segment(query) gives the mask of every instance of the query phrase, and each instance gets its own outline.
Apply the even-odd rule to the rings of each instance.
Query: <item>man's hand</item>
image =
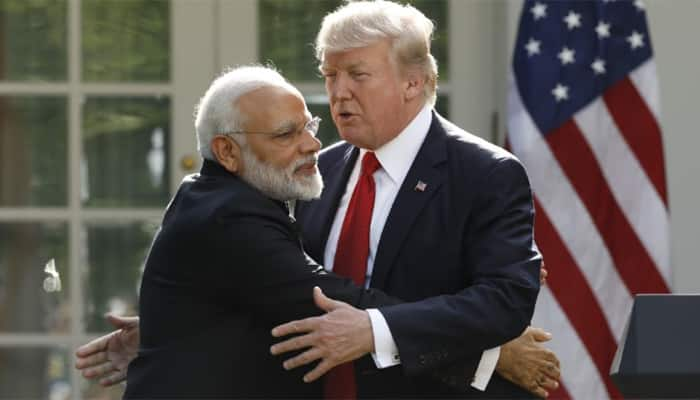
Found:
[[[139,344],[139,317],[120,317],[107,315],[106,319],[113,326],[118,329],[104,336],[98,338],[78,348],[76,352],[77,359],[75,365],[77,369],[82,370],[83,377],[90,379],[98,379],[101,385],[107,387],[125,380],[129,363],[137,356]]]
[[[540,285],[543,286],[546,284],[546,279],[548,275],[548,272],[545,266],[544,261],[541,262],[540,271]]]
[[[496,368],[496,372],[506,379],[522,387],[538,396],[545,398],[549,396],[549,391],[554,390],[559,386],[558,381],[560,376],[559,361],[555,354],[550,350],[543,347],[540,343],[550,340],[552,335],[539,328],[528,327],[521,336],[505,344],[501,348],[500,356]]]
[[[327,313],[321,316],[294,321],[276,327],[271,331],[274,338],[294,334],[301,334],[272,346],[270,350],[273,355],[277,355],[294,350],[308,349],[304,352],[283,362],[284,369],[289,370],[321,359],[317,366],[303,377],[305,382],[311,382],[319,378],[337,365],[354,360],[374,350],[373,337],[369,315],[366,311],[357,309],[343,302],[333,300],[325,296],[319,287],[315,287],[313,294],[316,305]]]

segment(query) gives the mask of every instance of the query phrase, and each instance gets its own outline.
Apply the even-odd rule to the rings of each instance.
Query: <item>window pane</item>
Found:
[[[57,223],[0,223],[0,332],[39,332],[64,333],[69,330],[70,315],[69,294],[69,282],[67,256],[67,225],[61,221]],[[55,259],[55,270],[59,273],[60,287],[50,274],[45,272],[45,267],[50,259]]]
[[[72,366],[72,362],[69,349],[62,347],[39,348],[33,347],[23,347],[21,348],[0,348],[0,398],[5,399],[65,399],[72,398],[72,390],[70,382],[70,373]]]
[[[340,140],[329,110],[328,97],[324,94],[305,95],[305,99],[308,108],[312,115],[322,117],[322,122],[319,129],[318,137],[321,141],[323,147],[327,147]],[[438,95],[437,98],[435,108],[439,114],[446,118],[449,118],[448,106],[449,100],[448,96],[444,95]]]
[[[302,2],[295,0],[260,0],[259,5],[259,55],[262,62],[272,61],[287,79],[294,81],[309,81],[318,80],[317,63],[314,54],[314,41],[324,15],[342,5],[342,0],[309,0]]]
[[[170,131],[170,100],[166,98],[119,98],[91,97],[84,103],[83,124],[83,145],[84,157],[82,180],[82,194],[84,205],[95,207],[137,207],[148,206],[160,208],[165,206],[169,198],[169,165],[168,154]]]
[[[67,153],[67,122],[66,99],[62,97],[0,97],[0,206],[59,206],[67,204],[67,180],[66,175]]]
[[[258,29],[260,62],[271,62],[291,81],[311,81],[318,80],[317,64],[314,53],[314,42],[324,16],[342,4],[343,0],[307,0],[302,2],[297,0],[259,0],[259,18]],[[435,36],[432,45],[432,52],[438,62],[441,79],[448,79],[447,38],[447,0],[413,0],[409,2],[421,11],[436,24]]]
[[[83,64],[82,74],[84,81],[132,81],[165,82],[170,80],[170,3],[166,0],[83,0],[81,9],[82,17],[82,48]]]
[[[105,224],[91,223],[86,226],[85,247],[87,252],[82,263],[85,268],[84,279],[86,323],[87,331],[92,332],[110,331],[114,329],[104,321],[103,314],[110,312],[121,315],[136,315],[138,304],[137,297],[143,265],[158,224],[149,222],[130,222]]]
[[[16,81],[21,80],[65,80],[67,76],[67,36],[66,29],[67,13],[66,0],[0,0],[0,80]]]
[[[434,35],[431,47],[431,52],[437,61],[439,74],[439,80],[449,81],[449,69],[448,34],[448,0],[412,0],[408,2],[424,13],[428,18],[432,20],[435,26]]]

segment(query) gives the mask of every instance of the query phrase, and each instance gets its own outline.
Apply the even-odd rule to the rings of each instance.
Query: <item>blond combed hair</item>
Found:
[[[316,57],[322,64],[326,53],[344,51],[349,49],[369,46],[381,40],[390,39],[393,58],[401,69],[418,68],[425,76],[425,97],[428,104],[435,105],[438,73],[437,63],[431,52],[431,43],[434,27],[432,21],[414,7],[383,0],[375,1],[356,1],[347,3],[325,16],[316,39]]]

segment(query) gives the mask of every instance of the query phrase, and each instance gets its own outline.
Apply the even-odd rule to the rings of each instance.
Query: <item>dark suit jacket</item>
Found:
[[[378,371],[366,360],[357,369],[359,395],[366,397],[400,397],[493,396],[520,397],[528,394],[495,375],[485,393],[471,389],[470,384],[483,350],[500,345],[518,336],[530,322],[539,288],[540,256],[533,242],[533,201],[527,175],[519,161],[506,151],[464,131],[434,113],[431,127],[397,195],[380,238],[370,285],[410,303],[380,308],[396,341],[402,361],[401,366]],[[296,205],[296,216],[301,225],[305,248],[312,258],[322,261],[329,230],[360,149],[342,142],[323,151],[318,163],[326,185],[321,199]],[[415,190],[419,180],[427,184],[424,190]]]
[[[326,272],[303,252],[297,226],[285,204],[271,200],[215,163],[205,161],[201,173],[185,180],[167,208],[161,227],[155,238],[148,256],[141,286],[140,309],[141,346],[138,357],[129,366],[125,398],[296,397],[320,397],[320,384],[303,384],[303,371],[284,372],[281,362],[288,357],[272,357],[268,351],[273,342],[270,332],[272,327],[283,322],[320,314],[312,299],[312,287],[318,285],[330,296],[362,308],[396,302],[383,294],[358,288],[348,280]]]

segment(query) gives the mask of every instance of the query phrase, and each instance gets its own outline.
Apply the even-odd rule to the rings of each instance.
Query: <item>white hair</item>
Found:
[[[267,196],[281,201],[296,200],[308,201],[314,199],[319,198],[323,188],[323,181],[318,169],[314,174],[307,176],[295,176],[296,169],[306,163],[317,162],[317,158],[315,154],[298,159],[285,168],[279,168],[261,161],[248,146],[243,145],[241,154],[245,167],[240,177]]]
[[[435,105],[438,72],[436,61],[430,51],[431,41],[434,28],[432,21],[414,7],[383,0],[351,2],[326,15],[316,39],[316,57],[322,64],[326,53],[344,51],[348,49],[366,47],[386,38],[391,41],[393,58],[404,71],[408,68],[419,68],[426,80],[424,97],[429,104]]]
[[[254,65],[238,67],[226,70],[214,80],[195,108],[195,123],[198,151],[203,158],[216,161],[211,149],[211,142],[214,136],[219,134],[243,131],[246,121],[246,115],[242,115],[237,105],[238,99],[245,94],[263,87],[281,87],[301,95],[298,90],[287,81],[281,74],[271,67]],[[245,135],[236,135],[235,140],[241,145],[245,144]]]

